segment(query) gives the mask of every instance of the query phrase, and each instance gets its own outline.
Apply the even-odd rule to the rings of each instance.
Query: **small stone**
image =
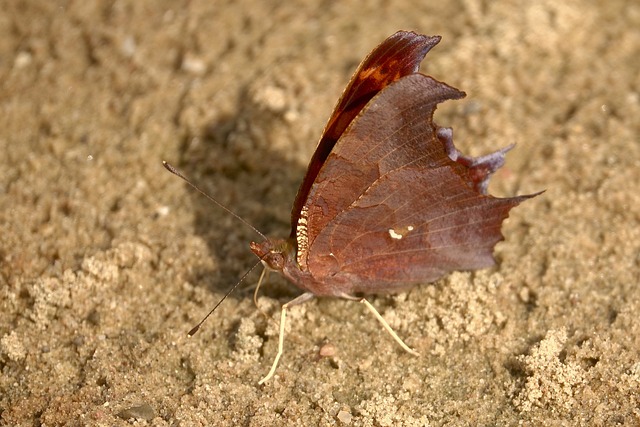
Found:
[[[337,415],[338,420],[343,424],[348,425],[350,425],[352,420],[352,415],[348,411],[340,410]]]
[[[332,357],[336,355],[337,353],[337,349],[334,344],[329,343],[325,343],[320,347],[319,352],[319,356],[324,357]]]

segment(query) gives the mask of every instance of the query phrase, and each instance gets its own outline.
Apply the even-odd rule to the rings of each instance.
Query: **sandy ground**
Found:
[[[640,91],[640,3],[632,1],[386,2],[312,2],[214,1],[128,1],[98,2],[0,2],[0,304],[0,419],[2,425],[181,425],[349,425],[353,426],[640,425]],[[325,121],[356,65],[375,45],[400,28],[444,36],[422,65],[423,71],[467,92],[468,98],[441,106],[435,121],[454,128],[456,145],[474,156],[517,142],[490,190],[503,196],[547,190],[545,194],[516,208],[502,229],[507,239],[497,246],[498,267],[473,273],[457,273],[404,294],[371,299],[387,320],[423,356],[416,358],[401,351],[360,304],[330,299],[317,300],[291,310],[285,353],[275,378],[262,387],[255,384],[268,370],[277,347],[276,328],[254,307],[251,296],[255,272],[192,339],[185,334],[255,260],[247,245],[256,235],[164,170],[160,160],[170,160],[204,188],[264,232],[286,236],[291,203]],[[299,293],[273,274],[260,299],[261,309],[277,320],[280,305]],[[321,347],[336,354],[321,357]]]

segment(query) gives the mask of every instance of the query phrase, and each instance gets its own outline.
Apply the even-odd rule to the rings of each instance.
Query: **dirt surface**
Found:
[[[632,1],[388,2],[308,2],[130,1],[97,2],[1,2],[0,23],[0,357],[0,419],[2,425],[159,425],[202,426],[345,425],[355,426],[640,425],[640,58],[640,3]],[[356,65],[374,46],[400,28],[444,37],[422,65],[422,71],[467,92],[467,98],[440,106],[435,119],[441,125],[453,127],[457,147],[474,156],[517,142],[491,186],[492,194],[504,196],[548,190],[514,210],[502,229],[507,239],[496,247],[497,268],[458,274],[400,295],[371,298],[372,302],[420,357],[404,354],[360,304],[332,299],[316,300],[291,310],[284,356],[274,379],[260,387],[256,382],[268,371],[277,347],[277,328],[254,307],[251,297],[257,271],[221,307],[194,338],[185,335],[255,261],[247,246],[255,234],[163,169],[160,160],[169,160],[205,189],[267,234],[287,235],[290,206],[322,128]],[[261,309],[277,322],[280,306],[299,292],[273,274],[259,301]]]

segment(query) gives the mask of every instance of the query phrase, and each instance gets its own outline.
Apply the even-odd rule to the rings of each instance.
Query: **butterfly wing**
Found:
[[[363,108],[377,93],[390,84],[402,77],[416,72],[421,62],[430,49],[440,41],[440,36],[427,36],[405,31],[399,31],[388,38],[377,47],[365,58],[356,71],[345,89],[328,122],[308,167],[305,177],[300,187],[292,208],[291,221],[292,226],[291,237],[295,236],[296,228],[302,207],[306,200],[310,189],[327,157],[342,134],[347,127]]]
[[[297,261],[301,270],[309,272],[317,281],[346,294],[358,292],[370,293],[398,290],[416,284],[435,280],[450,271],[482,268],[494,264],[492,253],[494,245],[503,238],[500,228],[510,209],[529,196],[497,198],[482,193],[469,177],[471,169],[461,162],[452,160],[446,152],[452,149],[439,136],[440,130],[431,120],[437,104],[445,100],[461,98],[465,93],[421,74],[412,74],[394,82],[372,99],[344,133],[328,156],[311,187],[301,211],[297,233],[298,246]]]

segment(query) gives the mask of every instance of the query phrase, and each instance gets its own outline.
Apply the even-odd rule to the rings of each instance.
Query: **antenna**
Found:
[[[256,267],[263,260],[260,260],[250,268],[231,289],[225,293],[225,294],[219,301],[201,321],[187,333],[189,337],[193,336],[200,328],[201,326],[208,318],[218,307],[245,279]]]
[[[174,167],[170,164],[163,160],[163,165],[168,171],[184,180],[188,184],[197,191],[203,195],[215,204],[250,228],[265,240],[268,240],[266,236],[257,229],[246,220],[228,208],[208,194],[202,190],[193,183]]]
[[[265,240],[268,240],[265,235],[258,230],[247,221],[202,190],[188,179],[174,167],[165,161],[163,159],[162,164],[168,171],[182,179],[193,188],[222,209],[246,225]],[[225,294],[203,319],[194,327],[188,332],[188,336],[190,337],[197,333],[201,326],[229,295],[235,290],[258,265],[262,262],[262,258],[251,267],[230,290],[228,290]]]

